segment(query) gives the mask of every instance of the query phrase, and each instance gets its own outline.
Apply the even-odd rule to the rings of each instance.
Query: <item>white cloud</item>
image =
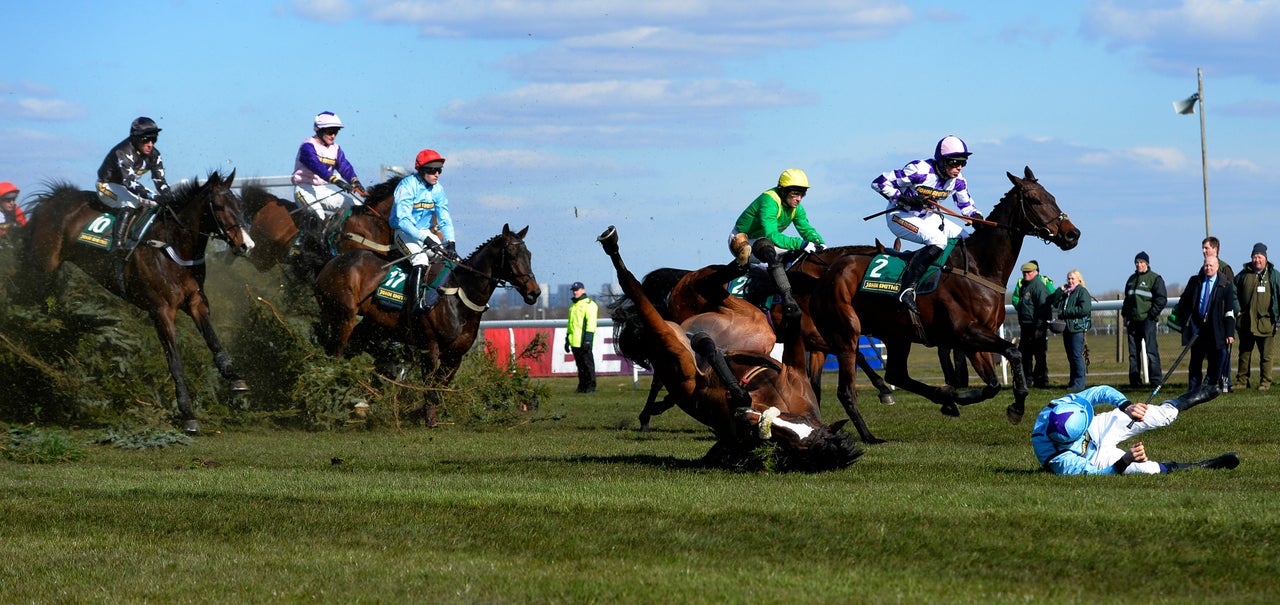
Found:
[[[1147,147],[1133,147],[1125,150],[1095,151],[1083,153],[1078,160],[1083,164],[1092,165],[1114,165],[1119,172],[1135,168],[1165,172],[1178,172],[1186,170],[1191,166],[1185,152],[1175,148]]]
[[[295,13],[304,18],[330,23],[339,23],[348,19],[354,14],[353,8],[347,0],[294,0],[293,5]]]

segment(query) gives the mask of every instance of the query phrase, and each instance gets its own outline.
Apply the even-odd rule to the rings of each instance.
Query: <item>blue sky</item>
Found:
[[[1123,287],[1135,253],[1144,249],[1170,284],[1181,283],[1198,267],[1205,228],[1198,117],[1175,115],[1171,103],[1196,91],[1196,67],[1204,69],[1212,233],[1223,240],[1223,259],[1238,267],[1258,240],[1280,253],[1274,194],[1256,188],[1271,181],[1280,124],[1280,0],[1091,1],[942,3],[886,0],[774,1],[368,1],[154,0],[147,2],[24,2],[5,7],[7,48],[0,72],[0,176],[30,193],[52,178],[90,187],[100,160],[139,114],[155,118],[164,131],[159,142],[172,180],[236,169],[239,176],[286,175],[316,112],[332,109],[348,124],[338,139],[367,185],[378,182],[382,165],[406,165],[425,146],[448,157],[444,178],[462,250],[470,250],[508,224],[530,227],[529,243],[540,282],[614,282],[610,266],[593,239],[610,223],[619,227],[624,254],[638,274],[660,266],[696,267],[728,259],[725,240],[737,214],[787,167],[804,168],[813,186],[804,203],[818,230],[834,245],[890,241],[883,219],[861,220],[884,206],[868,185],[876,175],[927,155],[945,134],[961,135],[975,152],[965,173],[978,206],[986,212],[1010,186],[1004,174],[1030,166],[1084,233],[1080,247],[1067,253],[1029,240],[1020,260],[1035,258],[1057,282],[1078,267],[1095,295]]]

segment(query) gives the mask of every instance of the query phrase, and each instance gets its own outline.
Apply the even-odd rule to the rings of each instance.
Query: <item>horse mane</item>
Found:
[[[367,200],[376,200],[393,195],[395,189],[406,176],[394,176],[388,180],[373,186],[368,192]]]
[[[649,358],[644,342],[644,337],[648,329],[640,318],[640,312],[633,300],[624,295],[617,298],[615,302],[609,305],[610,315],[613,321],[613,338],[615,351],[619,354],[647,370],[652,370],[652,363]]]
[[[244,216],[251,217],[257,214],[270,200],[276,198],[264,187],[257,184],[253,184],[242,187],[240,197],[244,205],[243,212]]]
[[[465,259],[470,259],[481,250],[488,246],[495,240],[502,236],[504,234],[497,234],[479,245],[470,254],[465,257]]]

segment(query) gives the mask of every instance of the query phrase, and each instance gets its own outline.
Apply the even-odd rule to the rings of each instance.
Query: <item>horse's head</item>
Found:
[[[1067,214],[1060,209],[1054,196],[1040,184],[1029,167],[1025,167],[1023,179],[1010,173],[1006,173],[1013,186],[1001,201],[1001,206],[1009,205],[1008,214],[1004,217],[1008,222],[1008,226],[1017,232],[1034,236],[1058,246],[1063,250],[1071,250],[1079,243],[1080,231],[1070,220]]]
[[[495,277],[509,283],[520,292],[525,303],[530,305],[535,304],[542,294],[531,267],[531,254],[523,239],[528,230],[527,226],[519,232],[510,231],[509,225],[505,224],[501,235],[502,257],[495,270]]]
[[[818,471],[844,468],[854,463],[863,453],[853,436],[843,431],[843,427],[847,420],[843,420],[833,425],[825,425],[813,415],[781,412],[774,406],[761,411],[753,408],[741,408],[738,413],[740,419],[752,425],[758,438],[775,443],[781,447],[782,465],[788,470]]]
[[[211,173],[204,187],[200,187],[193,193],[208,210],[202,216],[200,230],[206,234],[226,242],[233,253],[239,256],[247,254],[255,245],[245,225],[242,200],[231,190],[235,175],[234,169],[229,177],[224,178],[217,172]]]

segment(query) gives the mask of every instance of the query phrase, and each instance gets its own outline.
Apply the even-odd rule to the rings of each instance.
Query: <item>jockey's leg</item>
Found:
[[[782,300],[784,316],[790,321],[796,321],[800,319],[800,310],[793,296],[791,285],[781,262],[777,249],[772,242],[765,238],[759,238],[752,243],[752,254],[758,259],[767,263],[769,272],[777,287]]]
[[[904,271],[901,279],[902,287],[899,296],[899,301],[907,305],[912,312],[918,312],[916,301],[916,291],[919,280],[928,268],[943,252],[943,248],[932,245],[928,245],[917,251],[910,260]]]

